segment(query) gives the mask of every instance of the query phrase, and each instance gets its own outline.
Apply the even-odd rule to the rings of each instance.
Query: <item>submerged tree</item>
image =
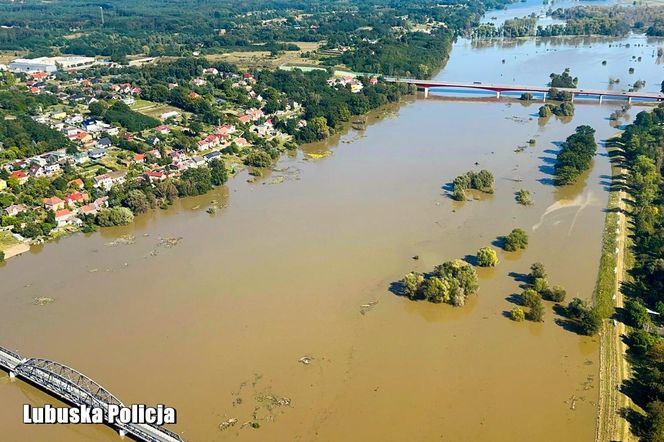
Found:
[[[482,267],[493,267],[497,265],[499,261],[495,250],[489,247],[482,247],[478,252],[476,257],[478,265]]]
[[[503,246],[504,250],[509,251],[516,251],[520,249],[525,249],[528,244],[528,237],[526,233],[523,229],[516,228],[505,237]]]

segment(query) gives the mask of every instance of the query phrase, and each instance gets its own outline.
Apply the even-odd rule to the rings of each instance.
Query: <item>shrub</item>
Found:
[[[526,233],[523,229],[517,228],[512,231],[505,239],[503,248],[507,251],[515,251],[521,249],[525,249],[528,243],[528,237]]]
[[[510,312],[510,318],[513,320],[517,322],[521,322],[525,320],[525,313],[523,309],[519,307],[514,307]]]
[[[535,322],[543,322],[544,313],[544,309],[541,300],[542,299],[538,297],[536,302],[530,309],[528,315],[528,319]]]
[[[541,298],[539,294],[534,290],[529,288],[523,291],[520,296],[521,297],[521,301],[524,306],[532,308],[536,303],[540,302]]]
[[[262,167],[260,168],[269,167],[272,165],[272,159],[268,153],[263,151],[256,151],[251,153],[244,159],[244,163],[249,166],[256,167]]]
[[[97,216],[96,223],[101,226],[105,227],[126,225],[133,222],[134,216],[131,210],[125,207],[114,207],[109,209],[102,209]]]
[[[489,247],[484,247],[478,250],[477,257],[477,261],[479,266],[486,267],[493,267],[497,265],[499,261],[495,250]]]
[[[531,271],[528,276],[531,283],[534,283],[535,279],[540,278],[546,278],[547,276],[545,269],[542,263],[538,262],[531,264],[530,271],[531,269]]]
[[[531,194],[528,190],[520,189],[516,194],[516,200],[519,204],[527,206],[532,205],[532,201]]]
[[[551,301],[559,303],[564,301],[566,296],[566,291],[563,287],[559,286],[554,286],[549,288],[544,291],[543,296],[547,299]]]

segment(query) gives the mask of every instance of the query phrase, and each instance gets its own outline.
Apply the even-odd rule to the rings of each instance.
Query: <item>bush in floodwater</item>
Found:
[[[525,249],[528,244],[528,237],[526,233],[523,229],[516,228],[505,237],[503,246],[504,250],[509,251],[516,251],[520,249]]]
[[[523,322],[525,319],[525,313],[523,309],[519,307],[514,307],[510,312],[510,318],[515,321],[518,322]]]
[[[530,308],[531,307],[541,300],[540,294],[531,288],[528,288],[523,291],[520,296],[522,305]]]
[[[497,265],[499,261],[495,250],[489,247],[482,247],[477,253],[476,259],[479,266],[484,267],[493,267]]]
[[[516,201],[520,204],[526,206],[532,205],[532,199],[531,194],[528,190],[520,189],[516,194]]]
[[[560,286],[556,285],[547,289],[543,293],[543,297],[548,300],[558,303],[563,302],[566,297],[566,290]]]
[[[534,98],[533,94],[529,92],[525,92],[520,96],[520,100],[523,101],[530,101],[534,99]]]
[[[541,298],[538,298],[537,302],[530,308],[528,315],[528,319],[535,322],[543,322],[544,313],[544,309],[542,303]]]

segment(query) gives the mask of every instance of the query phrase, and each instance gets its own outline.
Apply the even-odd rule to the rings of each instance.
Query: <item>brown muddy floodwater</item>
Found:
[[[606,117],[621,103],[578,104],[572,121],[537,121],[538,103],[434,98],[386,110],[363,131],[352,130],[338,139],[283,159],[271,176],[250,184],[244,172],[225,187],[203,197],[183,200],[175,208],[140,217],[136,225],[67,238],[10,261],[0,271],[0,344],[24,354],[57,360],[88,374],[127,403],[166,404],[178,408],[177,431],[190,441],[590,441],[594,434],[597,396],[598,350],[596,339],[578,336],[557,325],[551,303],[546,304],[545,323],[514,323],[503,315],[513,307],[509,297],[521,291],[513,274],[526,273],[532,262],[544,262],[551,282],[566,287],[569,297],[591,298],[597,273],[610,167],[603,145],[592,169],[574,186],[556,190],[551,184],[552,161],[560,143],[580,124],[593,125],[600,140],[615,134]],[[389,292],[390,284],[410,270],[426,271],[443,261],[472,254],[517,226],[528,230],[531,244],[523,253],[499,253],[501,262],[496,269],[480,269],[480,292],[463,308],[408,301]],[[114,431],[98,426],[26,426],[21,423],[22,404],[52,402],[46,395],[20,382],[12,382],[3,374],[0,380],[0,428],[6,441],[117,441]],[[462,40],[441,76],[462,75],[476,52],[474,77],[489,82],[516,75],[544,48],[535,45],[477,48]],[[615,49],[606,44],[580,42],[568,65],[590,87],[598,77],[591,74],[612,51],[622,51],[623,67],[608,66],[626,74],[632,50],[648,52],[657,46]],[[496,193],[479,201],[453,203],[442,187],[456,176],[476,168],[490,169],[496,177]],[[559,58],[538,62],[539,84],[553,71],[561,71]],[[534,193],[535,206],[526,208],[516,204],[513,194],[522,187]],[[637,70],[649,71],[654,79],[661,67],[648,57]],[[204,212],[213,199],[225,205],[214,216]],[[56,299],[51,305],[35,306],[31,301],[39,295]],[[135,243],[109,245],[121,235],[135,235]],[[183,237],[176,246],[160,245],[160,237]],[[232,417],[240,423],[222,432],[217,425]],[[261,428],[240,427],[255,413]],[[514,150],[532,137],[537,143],[519,154]],[[304,355],[314,358],[309,365],[298,362]],[[362,304],[378,302],[362,315]]]

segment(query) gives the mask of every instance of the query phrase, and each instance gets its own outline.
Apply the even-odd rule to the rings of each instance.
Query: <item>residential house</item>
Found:
[[[164,181],[167,177],[167,176],[165,172],[161,170],[153,170],[155,171],[150,171],[146,172],[144,176],[151,182],[160,181]]]
[[[85,205],[80,208],[80,213],[83,215],[95,215],[97,214],[99,209],[95,203],[91,203]]]
[[[71,208],[72,208],[85,202],[88,200],[88,196],[86,193],[82,192],[75,192],[65,196],[65,203]]]
[[[105,156],[106,154],[106,150],[102,148],[97,148],[99,149],[94,149],[88,152],[88,155],[91,160],[99,160]]]
[[[43,168],[46,175],[51,176],[57,173],[61,170],[61,168],[60,164],[57,163],[53,164],[49,164]]]
[[[39,164],[36,163],[31,165],[28,171],[29,175],[35,177],[41,177],[45,175],[45,171],[43,167]]]
[[[126,171],[114,171],[108,173],[96,176],[93,178],[94,186],[98,188],[102,188],[108,192],[114,185],[123,184],[125,181]]]
[[[43,203],[46,210],[50,210],[55,211],[62,209],[65,207],[65,201],[64,201],[60,198],[56,196],[52,197],[43,199]]]
[[[82,179],[80,177],[69,182],[68,185],[73,188],[83,189],[84,187],[84,183]]]
[[[140,153],[136,153],[133,158],[133,161],[136,163],[140,164],[144,163],[145,159],[145,154]]]
[[[169,126],[167,125],[162,125],[158,126],[154,129],[155,131],[156,132],[163,135],[169,134],[171,130]]]
[[[29,209],[23,204],[15,204],[6,208],[5,211],[9,216],[15,216],[19,214],[27,211]]]
[[[55,212],[55,220],[58,227],[62,227],[66,225],[71,224],[76,222],[76,219],[80,224],[80,220],[77,219],[72,211],[68,209],[62,209]]]
[[[15,178],[18,179],[19,184],[24,184],[28,181],[29,177],[27,173],[22,170],[18,170],[13,172],[10,175],[11,178]]]
[[[102,138],[96,142],[96,146],[101,149],[106,149],[111,147],[112,145],[112,143],[110,139],[106,137],[105,137],[103,138]]]

